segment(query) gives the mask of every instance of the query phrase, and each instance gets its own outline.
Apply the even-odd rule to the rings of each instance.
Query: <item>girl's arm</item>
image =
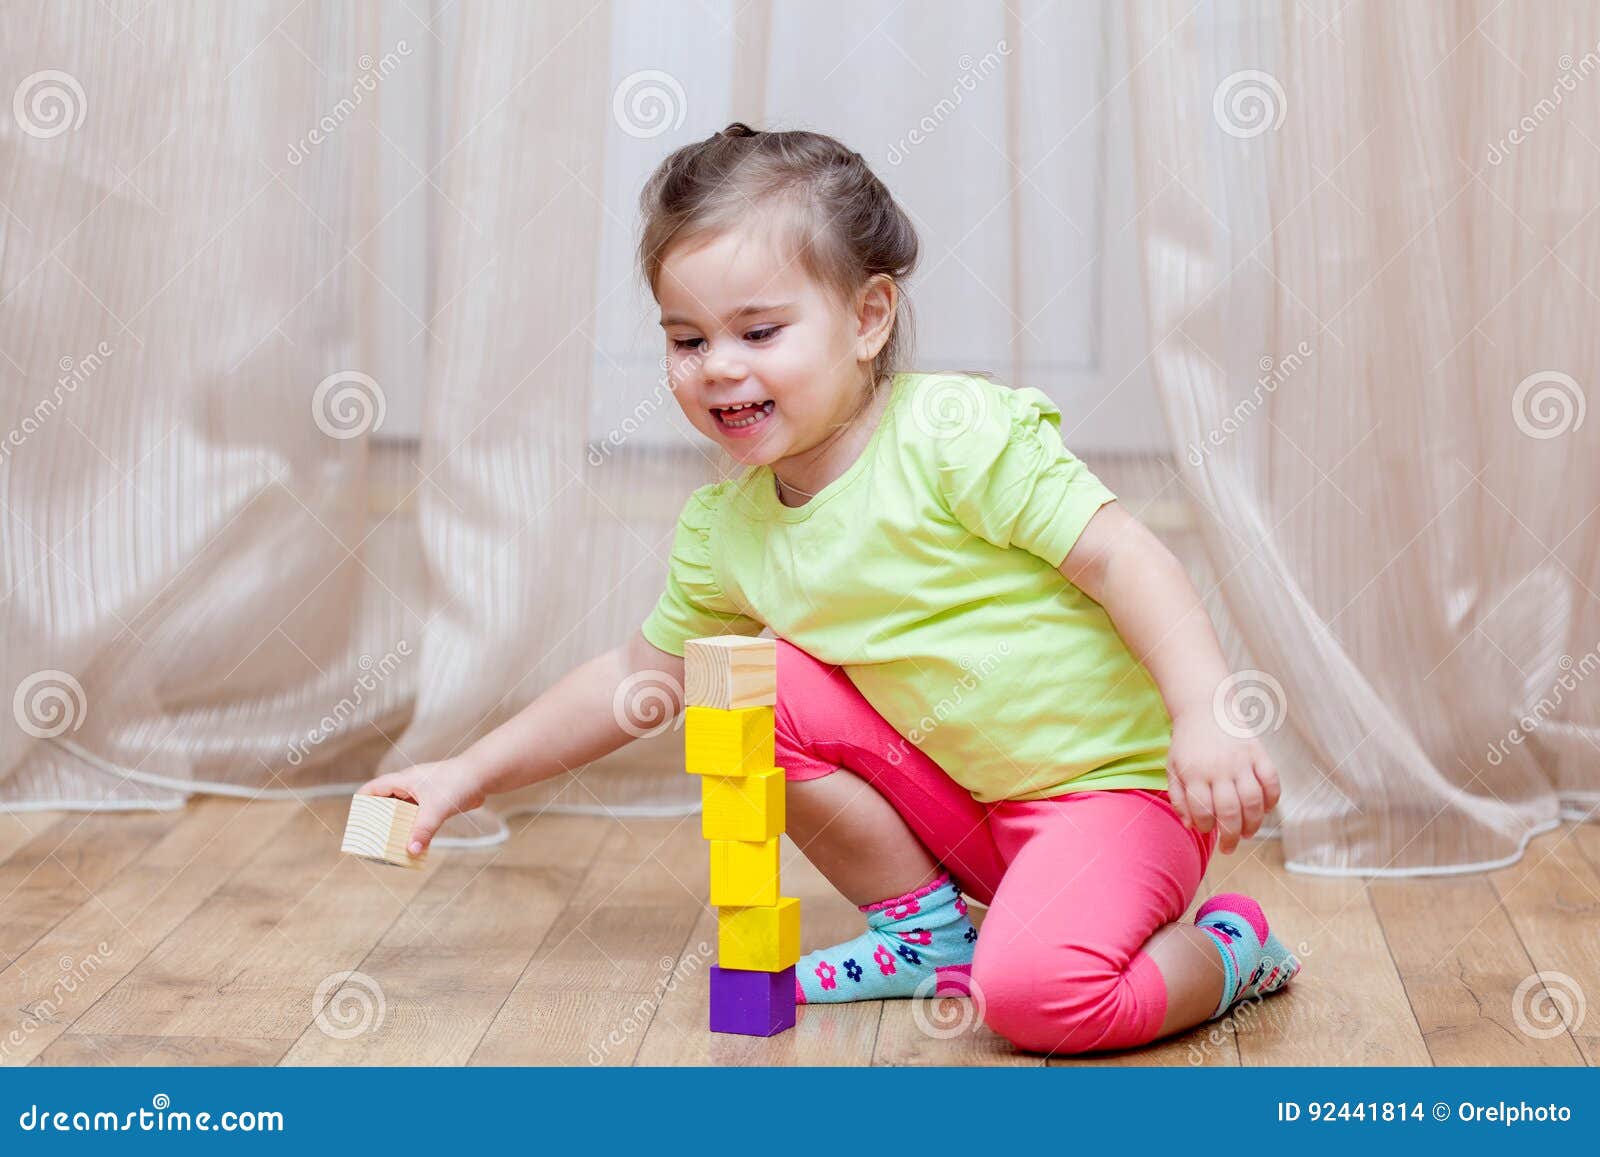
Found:
[[[1123,640],[1156,681],[1174,725],[1168,764],[1169,796],[1184,824],[1204,833],[1219,828],[1219,849],[1225,853],[1258,830],[1263,814],[1278,803],[1280,788],[1277,771],[1258,742],[1228,734],[1215,716],[1214,697],[1230,673],[1216,635],[1198,595],[1178,560],[1147,528],[1114,501],[1099,508],[1059,567],[1061,574],[1106,610]]]
[[[359,788],[359,793],[400,796],[420,805],[408,849],[414,855],[421,854],[445,819],[483,804],[487,795],[513,790],[577,769],[627,744],[654,724],[674,718],[682,706],[683,659],[658,650],[637,632],[626,642],[574,668],[514,716],[456,756],[380,776]]]

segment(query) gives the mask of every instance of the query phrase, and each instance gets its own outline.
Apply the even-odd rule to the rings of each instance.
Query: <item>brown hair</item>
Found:
[[[642,226],[637,260],[645,282],[654,294],[665,255],[672,245],[695,235],[727,229],[752,208],[775,208],[783,214],[803,268],[845,302],[868,280],[879,273],[894,279],[901,289],[890,336],[872,363],[873,386],[881,384],[911,355],[910,306],[901,284],[915,267],[920,247],[913,223],[861,156],[830,136],[807,131],[761,132],[737,121],[707,139],[679,148],[658,165],[640,195]]]

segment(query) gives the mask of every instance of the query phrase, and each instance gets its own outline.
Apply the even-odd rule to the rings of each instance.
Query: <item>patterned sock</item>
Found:
[[[1259,998],[1280,990],[1301,971],[1303,962],[1270,931],[1263,947],[1260,963],[1241,989],[1238,999]]]
[[[1228,893],[1210,898],[1196,913],[1195,924],[1210,933],[1220,953],[1225,972],[1223,990],[1218,1006],[1208,1020],[1219,1019],[1243,995],[1246,984],[1260,979],[1259,971],[1264,957],[1264,946],[1270,935],[1266,918],[1257,902],[1244,894]]]
[[[971,963],[978,934],[969,917],[966,903],[946,871],[931,882],[909,893],[860,908],[868,917],[866,932],[854,939],[802,957],[796,969],[796,1000],[800,1003],[827,1003],[913,997],[922,985],[927,986],[919,995],[968,994]]]

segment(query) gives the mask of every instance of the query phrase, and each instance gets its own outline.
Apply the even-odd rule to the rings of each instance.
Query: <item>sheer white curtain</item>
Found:
[[[1135,97],[1143,253],[1156,373],[1185,484],[1200,514],[1215,605],[1247,673],[1237,692],[1242,726],[1269,734],[1286,783],[1279,824],[1290,869],[1316,873],[1404,874],[1478,870],[1516,860],[1529,837],[1565,818],[1593,820],[1600,790],[1600,423],[1585,414],[1600,377],[1600,142],[1600,11],[1591,4],[1150,4],[1134,9],[1129,74]]]
[[[370,568],[408,549],[385,532],[365,540],[367,441],[329,437],[314,421],[311,394],[328,374],[358,368],[360,268],[345,252],[356,236],[363,137],[339,132],[294,165],[285,155],[348,91],[348,80],[316,62],[356,56],[360,18],[333,5],[205,7],[150,6],[131,26],[94,4],[9,6],[0,50],[7,100],[0,126],[0,446],[0,603],[4,634],[0,676],[12,707],[0,732],[0,799],[6,807],[177,807],[196,780],[244,790],[268,783],[303,790],[330,777],[327,764],[288,762],[294,744],[359,681],[362,655],[382,657],[410,632],[403,605],[369,580]],[[372,759],[380,729],[403,726],[408,696],[399,680],[368,692],[357,720],[318,751],[319,761]]]

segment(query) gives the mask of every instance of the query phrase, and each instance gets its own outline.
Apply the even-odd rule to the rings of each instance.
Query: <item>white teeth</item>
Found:
[[[772,404],[768,402],[747,402],[727,406],[715,407],[725,425],[736,428],[751,425],[769,413]],[[733,416],[746,410],[752,410],[751,416],[736,421]]]

